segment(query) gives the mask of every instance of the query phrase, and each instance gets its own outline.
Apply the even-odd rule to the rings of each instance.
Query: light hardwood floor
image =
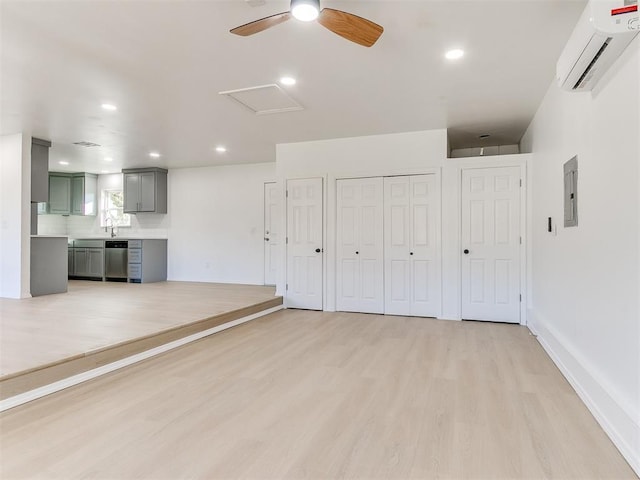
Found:
[[[63,294],[49,295],[20,300],[0,299],[0,379],[62,360],[92,352],[136,338],[143,337],[257,303],[273,299],[275,291],[273,287],[185,282],[164,282],[144,284],[132,284],[113,282],[76,281],[69,281],[69,291]]]
[[[513,325],[287,310],[239,326],[123,370],[0,414],[1,478],[107,478],[111,479],[238,478],[404,478],[523,478],[624,479],[637,478],[527,329]]]

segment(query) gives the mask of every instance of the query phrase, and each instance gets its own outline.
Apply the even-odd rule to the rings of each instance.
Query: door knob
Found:
[[[315,251],[316,253],[320,253],[321,251],[321,249],[320,248],[316,248]]]
[[[410,252],[410,255],[414,255],[414,253],[412,252]]]
[[[471,252],[467,249],[466,249],[462,252],[465,254],[469,254]]]
[[[270,241],[268,240],[270,239],[265,237],[264,240],[266,241]]]
[[[356,251],[355,254],[359,254],[359,251]]]

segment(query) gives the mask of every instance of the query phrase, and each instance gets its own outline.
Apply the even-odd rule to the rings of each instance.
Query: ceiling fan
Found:
[[[353,14],[339,10],[328,8],[320,9],[320,0],[291,0],[291,6],[289,11],[266,17],[232,29],[231,33],[242,36],[250,36],[289,20],[292,16],[299,20],[308,22],[316,20],[324,27],[348,40],[367,47],[371,47],[376,42],[383,32],[383,27],[373,22]]]

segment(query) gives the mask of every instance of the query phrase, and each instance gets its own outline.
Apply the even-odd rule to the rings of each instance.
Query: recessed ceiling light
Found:
[[[291,86],[296,84],[296,79],[292,77],[286,76],[280,78],[280,83],[287,86]]]
[[[159,158],[160,156],[161,155],[157,152],[150,152],[149,155],[150,157],[155,158]]]
[[[101,105],[103,109],[111,111],[113,111],[117,110],[117,107],[115,105],[107,103],[104,103]]]
[[[59,164],[62,165],[69,165],[69,162],[67,161],[59,161]]]
[[[460,49],[454,49],[450,50],[445,53],[445,57],[450,60],[455,60],[460,58],[464,55],[464,51]]]
[[[109,162],[111,162],[113,159],[110,157],[106,157],[105,156],[104,161]]]
[[[226,147],[222,146],[218,146],[214,149],[219,153],[223,153],[227,151]]]
[[[291,5],[291,14],[297,19],[301,21],[307,22],[315,20],[319,14],[319,0],[292,0]]]

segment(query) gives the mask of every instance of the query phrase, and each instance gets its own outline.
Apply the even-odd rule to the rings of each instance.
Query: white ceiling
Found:
[[[585,5],[584,0],[423,1],[327,0],[321,5],[351,12],[381,24],[386,30],[373,48],[364,48],[329,32],[317,23],[305,24],[293,20],[248,38],[229,34],[230,28],[289,9],[289,1],[269,0],[255,8],[243,0],[215,1],[1,1],[1,134],[31,132],[34,136],[52,140],[51,168],[64,171],[117,171],[121,168],[157,165],[168,168],[275,161],[275,144],[333,138],[448,128],[452,148],[517,143],[554,77],[555,62]],[[258,116],[217,92],[278,82],[283,73],[297,77],[298,85],[283,88],[306,109],[302,111]],[[443,59],[444,51],[455,46],[466,51],[464,59],[454,63]],[[100,107],[105,101],[118,105],[117,112],[107,112]],[[80,140],[102,145],[90,148],[74,146]],[[159,159],[150,159],[147,153],[153,149],[163,154]],[[220,143],[229,150],[221,155],[213,150]],[[477,135],[490,132],[491,138],[480,142]],[[57,164],[61,159],[71,162],[67,168]]]

